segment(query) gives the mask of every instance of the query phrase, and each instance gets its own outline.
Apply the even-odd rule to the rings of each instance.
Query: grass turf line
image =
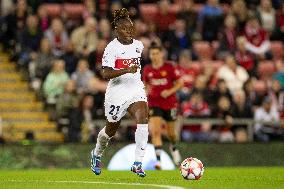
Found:
[[[102,175],[96,176],[89,170],[83,169],[65,170],[61,169],[39,170],[29,169],[31,170],[0,170],[0,189],[31,189],[35,188],[46,189],[74,189],[94,189],[92,188],[101,189],[126,189],[124,188],[131,189],[135,188],[138,189],[154,189],[158,187],[147,186],[115,185],[88,183],[72,183],[72,181],[87,181],[96,182],[119,183],[130,183],[152,184],[178,186],[191,189],[201,189],[205,188],[214,189],[245,189],[249,188],[266,189],[284,189],[284,167],[235,167],[233,168],[205,168],[205,173],[201,180],[193,181],[184,180],[181,176],[178,170],[174,171],[147,171],[147,177],[143,178],[140,178],[129,171],[111,171],[103,170]],[[54,183],[51,181],[71,181],[66,183]]]

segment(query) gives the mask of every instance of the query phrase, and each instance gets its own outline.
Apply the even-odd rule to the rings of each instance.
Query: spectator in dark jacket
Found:
[[[210,98],[210,105],[212,106],[216,106],[218,101],[220,97],[225,96],[230,100],[231,103],[232,101],[232,96],[229,90],[225,81],[226,80],[221,79],[219,80],[218,81],[217,86],[215,90],[212,91]]]
[[[245,95],[244,91],[240,90],[239,90],[234,93],[233,97],[232,114],[233,118],[253,118],[253,114],[251,105],[246,96]],[[235,138],[236,142],[247,142],[248,138],[247,129],[246,125],[235,125],[232,129],[235,135]]]
[[[40,42],[42,38],[42,33],[39,28],[38,24],[38,20],[37,16],[33,15],[31,15],[27,17],[27,19],[26,26],[20,36],[20,42],[21,50],[20,54],[19,61],[18,63],[21,65],[27,65],[30,61],[35,59],[36,57],[36,53],[40,46]]]
[[[79,101],[79,97],[76,93],[76,85],[75,81],[71,80],[69,80],[66,84],[65,86],[64,93],[63,93],[58,97],[56,105],[56,113],[57,121],[59,128],[59,130],[62,130],[66,135],[66,127],[70,124],[69,115],[74,109],[78,107]]]
[[[73,109],[69,115],[70,125],[69,124],[68,134],[69,138],[68,139],[69,142],[77,142],[81,141],[82,142],[86,142],[90,140],[90,137],[95,134],[94,131],[95,131],[94,126],[93,120],[95,116],[93,112],[93,108],[94,104],[92,95],[86,94],[82,99],[80,103],[78,108]]]
[[[74,72],[75,72],[77,65],[79,59],[75,52],[74,45],[70,40],[69,43],[68,41],[65,47],[65,51],[63,55],[62,54],[61,59],[63,59],[64,60],[66,65],[65,66],[65,71],[70,75]]]
[[[215,118],[223,119],[225,122],[225,124],[223,125],[218,125],[218,127],[216,128],[219,133],[219,135],[218,140],[221,142],[232,142],[234,141],[234,137],[232,132],[231,129],[233,123],[233,119],[231,109],[231,105],[232,105],[230,101],[226,96],[221,96],[223,97],[220,97],[217,103],[217,105],[213,111],[212,116]]]
[[[19,0],[16,4],[16,10],[12,12],[5,17],[5,21],[6,29],[4,33],[4,47],[8,48],[15,47],[16,43],[16,41],[17,39],[18,41],[20,32],[24,30],[26,19],[28,14],[26,1],[22,0]]]
[[[185,1],[180,1],[180,5],[181,9],[178,13],[177,16],[177,18],[181,18],[185,20],[186,24],[187,31],[188,31],[190,35],[192,35],[196,32],[197,18],[198,15],[195,9],[194,8],[194,1],[192,0],[187,0]]]
[[[218,0],[207,0],[207,4],[203,7],[199,13],[198,18],[198,26],[197,26],[199,31],[202,35],[202,39],[210,42],[217,39],[217,35],[219,31],[220,26],[222,26],[223,20],[223,12],[219,5],[219,4]]]
[[[47,8],[44,6],[40,6],[38,9],[37,14],[39,18],[39,25],[42,32],[45,32],[49,27],[50,23],[50,19],[48,15]]]
[[[168,58],[172,60],[177,60],[180,52],[181,52],[181,50],[187,49],[191,47],[191,41],[189,33],[188,33],[186,28],[186,24],[185,20],[178,18],[174,23],[174,29],[169,31],[170,32],[166,32],[163,38],[165,48],[168,50]]]
[[[235,92],[233,96],[232,117],[233,116],[235,118],[252,118],[253,116],[252,112],[251,105],[247,99],[244,92],[245,91],[239,90]]]

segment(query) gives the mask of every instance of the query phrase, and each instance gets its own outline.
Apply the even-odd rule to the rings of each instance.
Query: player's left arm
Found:
[[[183,83],[182,79],[178,79],[174,82],[174,86],[172,88],[168,89],[165,90],[161,92],[161,96],[164,98],[166,98],[172,95],[173,94],[175,94],[178,90],[182,88],[184,83]]]
[[[161,92],[161,96],[164,98],[166,98],[174,94],[180,89],[183,87],[183,80],[181,78],[181,74],[179,70],[175,66],[171,66],[171,68],[170,66],[168,70],[170,74],[170,76],[171,78],[174,83],[173,87],[165,90]]]

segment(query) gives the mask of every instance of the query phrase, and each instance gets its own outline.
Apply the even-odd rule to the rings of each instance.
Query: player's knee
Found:
[[[155,132],[151,132],[151,134],[153,138],[158,138],[160,135],[161,134],[157,131],[153,131]]]
[[[115,135],[116,131],[117,130],[110,130],[106,131],[106,133],[109,137],[113,137]]]
[[[116,126],[107,126],[105,132],[109,137],[112,137],[116,134],[117,128]]]
[[[176,141],[176,135],[173,133],[172,133],[168,136],[169,138],[169,140],[173,142]]]
[[[139,112],[141,113],[137,113],[136,116],[136,120],[138,124],[148,124],[148,114],[145,112]]]
[[[116,133],[115,129],[114,131],[109,131],[111,132],[107,135],[110,137],[113,137]]]

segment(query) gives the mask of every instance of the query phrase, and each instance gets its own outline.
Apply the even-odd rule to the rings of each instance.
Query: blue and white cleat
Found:
[[[134,163],[131,168],[131,171],[135,173],[136,174],[141,177],[145,177],[146,175],[145,171],[142,169],[142,163],[140,162],[134,162]]]
[[[101,157],[97,156],[94,155],[94,151],[92,149],[91,156],[91,168],[92,172],[96,174],[96,175],[100,175],[101,173],[101,166],[102,168],[101,163]]]

